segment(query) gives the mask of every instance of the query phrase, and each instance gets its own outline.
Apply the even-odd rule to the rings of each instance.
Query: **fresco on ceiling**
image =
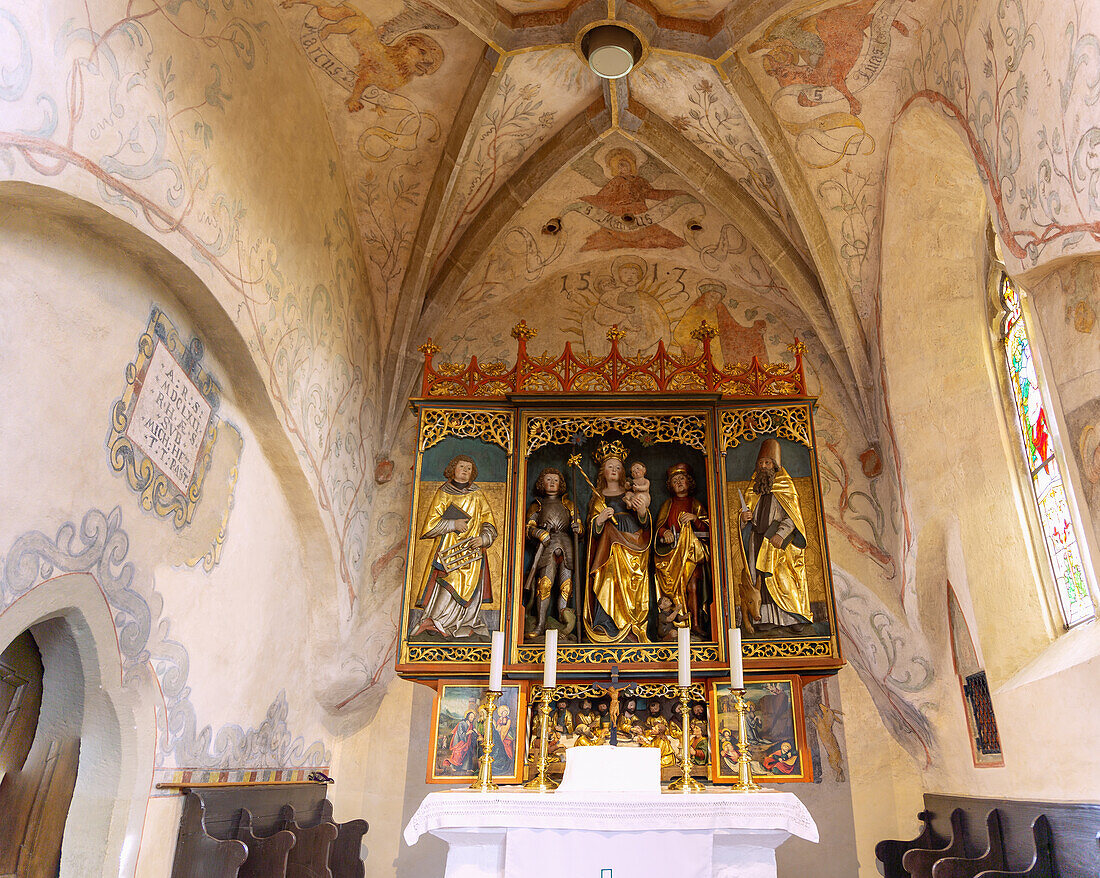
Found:
[[[558,171],[516,215],[481,258],[481,268],[471,272],[464,298],[491,296],[496,282],[488,276],[520,277],[529,282],[538,280],[566,257],[577,257],[583,253],[613,253],[631,250],[697,251],[710,246],[709,236],[703,240],[690,226],[704,227],[697,221],[708,213],[708,207],[690,189],[689,185],[657,160],[621,136],[612,136],[591,147],[568,166]]]
[[[915,101],[927,101],[947,115],[962,130],[984,182],[1001,240],[1013,271],[1034,265],[1042,258],[1055,258],[1067,252],[1095,250],[1100,239],[1100,124],[1095,113],[1100,75],[1100,14],[1095,4],[1080,1],[1055,4],[1026,0],[1005,0],[970,4],[943,3],[938,10],[938,24],[922,35],[920,56],[911,65],[911,94],[901,111]]]
[[[702,149],[742,186],[804,255],[808,251],[797,223],[765,153],[734,98],[716,76],[712,67],[696,59],[653,53],[631,78],[632,94],[645,106],[657,112],[680,131],[688,140]]]
[[[442,218],[434,251],[436,264],[446,256],[471,222],[500,187],[533,152],[598,96],[599,88],[596,79],[570,48],[541,52],[529,52],[508,59],[468,133],[462,157],[457,163],[448,202],[438,210]]]
[[[440,130],[438,119],[397,92],[415,78],[431,76],[439,71],[445,59],[444,47],[427,32],[456,27],[458,21],[420,0],[404,0],[404,10],[387,21],[373,21],[362,11],[348,3],[329,4],[321,0],[280,0],[282,8],[309,7],[302,25],[301,44],[313,64],[350,93],[345,102],[348,111],[354,113],[370,108],[376,117],[360,138],[359,147],[364,157],[372,161],[383,161],[394,149],[415,150],[423,130],[429,139],[439,138]]]
[[[573,163],[572,169],[600,188],[596,192],[583,195],[576,201],[562,208],[562,217],[575,213],[599,226],[585,238],[581,251],[608,251],[628,249],[679,249],[687,244],[683,238],[662,225],[684,207],[701,204],[694,195],[681,188],[659,189],[650,180],[668,170],[644,153],[620,145],[607,150],[597,162],[597,151],[591,151]]]
[[[823,9],[821,3],[811,3],[782,14],[767,25],[762,35],[746,49],[778,87],[769,101],[774,112],[791,137],[801,160],[810,167],[825,168],[842,161],[847,156],[873,153],[876,140],[869,134],[861,117],[865,105],[861,94],[880,76],[890,56],[894,33],[909,36],[909,27],[898,18],[904,5],[913,0],[853,0]]]
[[[482,44],[453,18],[422,0],[383,0],[355,5],[311,0],[284,0],[278,5],[288,29],[310,63],[341,155],[340,167],[353,199],[369,275],[371,301],[383,338],[389,333],[412,245],[434,173]]]
[[[706,21],[711,19],[729,5],[729,0],[651,0],[643,6],[650,6],[658,13],[666,16]],[[573,9],[573,0],[497,0],[497,5],[515,15]]]

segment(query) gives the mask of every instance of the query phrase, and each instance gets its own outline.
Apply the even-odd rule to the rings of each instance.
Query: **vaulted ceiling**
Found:
[[[583,270],[613,286],[632,252],[639,271],[654,271],[652,289],[667,317],[688,311],[683,277],[719,282],[774,310],[786,325],[819,342],[827,372],[846,389],[851,411],[873,435],[867,327],[874,321],[874,229],[851,229],[854,221],[874,224],[885,151],[868,131],[875,123],[888,128],[899,89],[890,74],[892,41],[910,36],[914,0],[852,0],[839,4],[704,0],[400,0],[282,0],[280,13],[308,60],[338,143],[358,220],[379,336],[380,376],[399,407],[416,372],[415,346],[429,336],[444,337],[444,353],[464,353],[454,314],[521,314],[532,303],[583,301],[587,288],[571,289],[564,273]],[[580,35],[602,20],[624,23],[642,39],[644,60],[623,80],[602,80],[589,70],[578,49]],[[643,341],[691,344],[661,329]],[[675,268],[662,268],[646,256],[675,254]],[[578,330],[572,342],[589,343]]]

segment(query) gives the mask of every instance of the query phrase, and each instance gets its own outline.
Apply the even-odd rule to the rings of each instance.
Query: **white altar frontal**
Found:
[[[446,878],[711,878],[776,878],[775,849],[792,835],[816,843],[819,831],[807,810],[795,795],[781,792],[735,793],[719,789],[698,793],[560,791],[539,794],[517,788],[492,792],[448,791],[428,794],[404,831],[405,842],[412,846],[426,832],[449,842]]]

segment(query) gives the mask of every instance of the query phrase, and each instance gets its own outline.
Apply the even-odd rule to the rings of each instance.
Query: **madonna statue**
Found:
[[[594,456],[599,469],[597,483],[588,507],[588,583],[583,611],[585,631],[593,643],[616,643],[631,639],[635,642],[645,642],[649,602],[649,583],[648,570],[652,527],[647,493],[629,492],[625,464],[628,452],[621,442],[600,442]]]

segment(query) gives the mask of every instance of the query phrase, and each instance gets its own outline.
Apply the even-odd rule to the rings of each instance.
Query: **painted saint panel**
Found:
[[[485,743],[482,701],[485,688],[475,683],[441,683],[437,691],[433,714],[427,782],[432,783],[460,783],[476,780]],[[524,761],[526,699],[522,684],[504,685],[502,694],[497,702],[492,724],[492,758],[493,780],[498,783],[517,783],[523,781]]]
[[[728,410],[720,414],[725,482],[726,521],[730,570],[730,587],[735,596],[734,621],[746,642],[746,657],[777,657],[783,654],[836,654],[831,578],[822,522],[819,481],[812,439],[809,404],[769,408]],[[778,640],[788,642],[781,650],[775,645]]]
[[[808,749],[801,693],[801,680],[796,675],[756,680],[746,680],[745,698],[748,706],[746,717],[747,733],[746,737],[754,780],[765,785],[780,782],[813,781],[813,763]],[[711,684],[709,696],[710,713],[713,718],[710,745],[714,754],[711,779],[716,783],[735,782],[738,778],[738,715],[729,681]]]
[[[488,648],[470,648],[490,642],[490,632],[501,627],[501,609],[506,599],[504,551],[509,493],[509,462],[511,414],[499,412],[424,410],[412,515],[403,622],[405,650],[415,644],[423,661],[488,661]]]

